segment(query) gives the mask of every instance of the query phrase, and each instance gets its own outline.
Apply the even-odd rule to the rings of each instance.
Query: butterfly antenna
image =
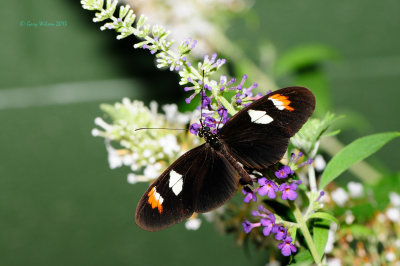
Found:
[[[140,128],[133,130],[136,131],[148,129],[157,129],[172,130],[185,130],[185,131],[188,129],[181,129],[167,128]]]
[[[202,78],[202,89],[200,94],[201,96],[201,100],[200,107],[201,111],[200,122],[201,126],[204,127],[203,123],[203,119],[202,121],[203,117],[202,115],[203,111],[202,113],[203,107],[203,94],[205,94],[204,85],[204,80],[205,72],[203,69]]]

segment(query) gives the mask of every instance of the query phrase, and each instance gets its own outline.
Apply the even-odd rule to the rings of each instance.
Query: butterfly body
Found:
[[[221,148],[221,143],[217,136],[217,134],[212,133],[209,127],[203,126],[199,129],[198,136],[204,138],[205,142],[209,144],[212,148],[216,150],[220,150]]]
[[[240,184],[251,184],[252,180],[244,168],[262,170],[279,161],[283,156],[288,146],[289,140],[301,127],[312,113],[315,106],[315,97],[308,89],[301,87],[289,87],[271,93],[254,102],[240,111],[234,116],[215,134],[211,132],[210,128],[203,125],[199,130],[198,136],[204,138],[205,143],[187,152],[179,158],[161,174],[159,178],[151,185],[142,197],[136,210],[135,219],[137,224],[142,228],[149,231],[157,231],[183,221],[188,218],[195,212],[208,212],[222,205],[232,197]]]

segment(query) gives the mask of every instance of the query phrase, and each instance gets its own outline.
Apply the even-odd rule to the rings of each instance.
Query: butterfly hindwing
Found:
[[[241,163],[248,168],[263,169],[279,161],[283,156],[287,148],[290,139],[302,126],[311,115],[315,107],[315,98],[311,91],[302,87],[287,87],[273,92],[254,102],[242,110],[230,119],[222,128],[218,134],[218,136],[228,148],[231,155]]]
[[[218,152],[213,149],[207,143],[189,151],[178,159],[166,170],[161,175],[148,189],[142,197],[137,207],[135,218],[137,224],[142,228],[149,231],[157,231],[183,221],[191,216],[195,212],[207,212],[221,205],[232,197],[236,191],[239,177],[232,165]]]
[[[237,189],[240,177],[237,171],[222,153],[210,148],[208,156],[210,164],[207,169],[203,178],[198,180],[197,189],[195,193],[196,198],[195,203],[195,212],[207,212],[216,208],[222,205],[234,195]]]

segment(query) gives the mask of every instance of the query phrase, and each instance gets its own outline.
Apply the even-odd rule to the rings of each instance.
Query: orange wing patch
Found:
[[[294,111],[294,108],[290,106],[290,102],[291,103],[288,97],[280,94],[277,94],[270,96],[268,99],[272,101],[275,106],[276,107],[280,110],[285,110],[283,109],[290,111]]]
[[[163,209],[162,204],[164,199],[162,197],[156,190],[156,187],[153,187],[151,191],[148,194],[148,202],[152,207],[153,209],[157,207],[160,214],[162,213]]]

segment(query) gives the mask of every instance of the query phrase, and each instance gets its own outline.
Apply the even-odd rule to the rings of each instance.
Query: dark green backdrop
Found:
[[[23,0],[2,3],[1,13],[0,88],[0,265],[228,265],[264,265],[265,254],[252,251],[250,257],[234,245],[232,237],[217,234],[212,226],[204,223],[199,231],[186,231],[182,224],[158,233],[148,233],[140,230],[133,222],[135,206],[146,184],[132,186],[126,183],[127,169],[110,171],[107,162],[103,141],[90,135],[94,118],[102,114],[98,107],[101,102],[113,103],[125,96],[146,100],[159,99],[163,102],[177,101],[183,95],[176,85],[176,77],[169,72],[156,70],[152,56],[132,48],[132,40],[116,41],[113,32],[101,32],[91,20],[94,13],[81,9],[78,1]],[[301,44],[320,43],[329,45],[341,55],[343,59],[327,63],[326,72],[331,89],[335,111],[351,110],[361,113],[367,122],[361,127],[345,131],[340,137],[345,143],[364,134],[400,129],[399,113],[400,55],[400,4],[397,0],[371,1],[363,0],[351,1],[292,0],[288,1],[257,1],[252,14],[236,19],[228,33],[253,57],[251,46],[269,39],[281,54]],[[400,147],[398,140],[385,147],[373,161],[379,160],[385,169],[399,170],[397,152]],[[39,21],[66,21],[67,27],[28,27],[25,23]]]

